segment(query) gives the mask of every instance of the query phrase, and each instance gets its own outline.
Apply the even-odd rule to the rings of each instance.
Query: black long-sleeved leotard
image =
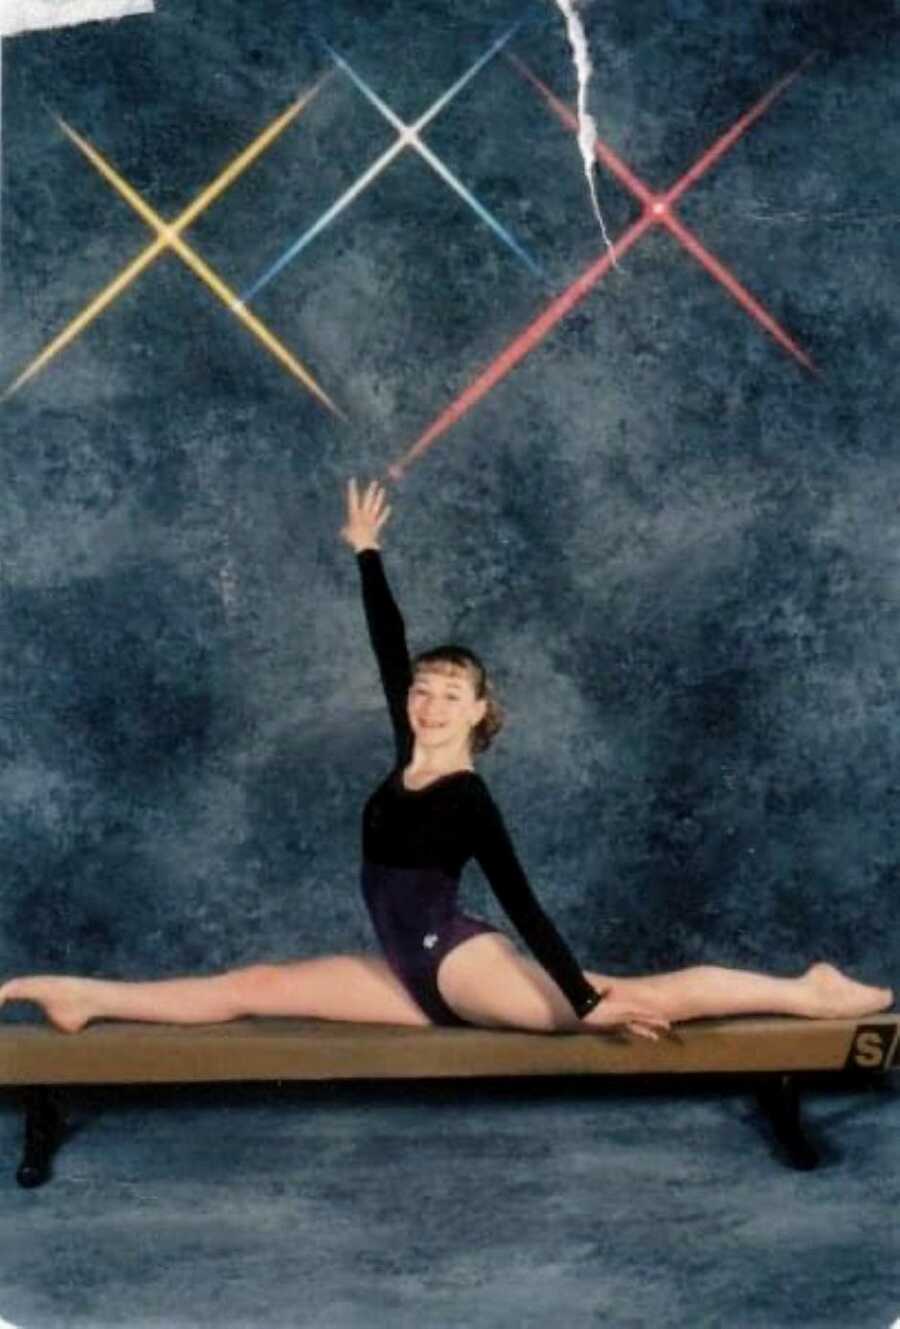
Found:
[[[388,960],[399,970],[413,942],[427,946],[454,909],[459,877],[465,863],[474,856],[483,871],[495,895],[530,951],[562,990],[579,1018],[595,1008],[601,996],[585,977],[570,950],[535,897],[514,850],[499,811],[481,777],[473,771],[458,771],[438,778],[423,788],[408,791],[402,782],[403,770],[412,758],[414,738],[407,714],[407,695],[413,679],[403,619],[390,590],[378,549],[366,549],[357,554],[366,618],[391,717],[396,747],[396,766],[366,802],[363,817],[363,873],[380,874],[377,900],[366,898]]]

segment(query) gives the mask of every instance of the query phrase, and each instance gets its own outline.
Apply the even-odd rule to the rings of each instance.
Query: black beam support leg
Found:
[[[790,1165],[799,1170],[813,1170],[820,1161],[819,1153],[806,1132],[800,1114],[800,1099],[796,1076],[789,1074],[779,1074],[765,1079],[760,1083],[757,1093],[759,1107],[769,1123],[778,1144],[784,1152]]]
[[[23,1188],[34,1188],[49,1180],[53,1155],[61,1141],[64,1131],[64,1120],[61,1108],[48,1088],[36,1085],[27,1091],[25,1101],[25,1133],[23,1157],[16,1174],[17,1183]]]

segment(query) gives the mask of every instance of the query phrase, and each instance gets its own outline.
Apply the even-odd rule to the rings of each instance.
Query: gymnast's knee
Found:
[[[280,976],[279,966],[273,964],[258,963],[228,971],[217,977],[232,1006],[236,1017],[255,1014],[264,1003]]]

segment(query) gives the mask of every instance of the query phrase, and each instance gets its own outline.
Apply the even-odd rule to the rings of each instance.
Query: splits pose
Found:
[[[221,1022],[245,1016],[288,1016],[415,1025],[471,1025],[548,1032],[624,1028],[637,1035],[654,1039],[673,1022],[705,1017],[760,1013],[852,1018],[884,1010],[893,1003],[891,990],[859,984],[828,964],[815,964],[798,978],[779,978],[707,965],[649,977],[617,978],[582,969],[534,896],[489,791],[472,763],[500,728],[501,714],[479,659],[458,646],[441,646],[410,661],[402,618],[392,596],[381,562],[379,535],[391,511],[382,487],[374,481],[361,496],[354,480],[349,481],[343,538],[356,554],[367,622],[391,717],[396,748],[396,765],[367,801],[363,816],[363,893],[383,955],[331,955],[278,964],[260,964],[220,974],[146,982],[125,982],[62,976],[33,976],[14,979],[0,987],[0,1003],[19,999],[39,1004],[56,1027],[74,1033],[95,1018],[187,1024]],[[459,911],[456,899],[461,868],[473,856],[531,955],[522,954],[498,928]]]

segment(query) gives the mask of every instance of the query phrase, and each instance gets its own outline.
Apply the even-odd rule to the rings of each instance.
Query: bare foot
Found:
[[[35,976],[11,980],[0,987],[0,1006],[11,1000],[23,1000],[33,1002],[41,1006],[47,1017],[55,1027],[64,1032],[73,1033],[80,1031],[96,1013],[91,1000],[91,990],[95,985],[94,980],[56,976]]]
[[[851,1018],[878,1013],[891,1007],[894,999],[893,993],[890,989],[862,984],[850,978],[835,967],[826,963],[819,963],[811,966],[801,979],[810,992],[811,998],[809,1014],[816,1018]]]

